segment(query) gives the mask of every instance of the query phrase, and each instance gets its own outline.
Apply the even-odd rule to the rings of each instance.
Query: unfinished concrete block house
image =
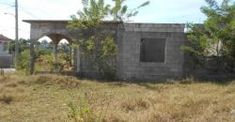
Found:
[[[182,78],[184,75],[184,53],[180,48],[187,40],[185,32],[184,34],[185,24],[156,24],[134,23],[107,22],[104,22],[103,25],[106,30],[113,33],[118,46],[118,51],[116,59],[117,67],[116,77],[121,80],[159,80],[177,78]],[[70,41],[74,39],[76,33],[72,33],[66,28],[68,21],[41,20],[24,20],[31,24],[31,31],[30,35],[31,41],[37,40],[43,36],[47,36],[52,39],[53,42],[58,43],[61,39],[65,38]],[[75,71],[79,74],[94,75],[93,71],[87,67],[88,63],[81,60],[81,56],[78,49],[75,54]]]

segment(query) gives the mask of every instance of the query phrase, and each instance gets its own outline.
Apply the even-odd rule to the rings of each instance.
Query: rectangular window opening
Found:
[[[140,52],[140,61],[143,62],[149,62],[164,63],[165,61],[165,51],[166,39],[159,39],[161,38],[155,39],[151,39],[143,38],[145,39],[141,39]]]

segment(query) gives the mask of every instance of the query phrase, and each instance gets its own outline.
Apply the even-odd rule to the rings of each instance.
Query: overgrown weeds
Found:
[[[224,121],[229,122],[235,121],[234,113],[235,105],[235,96],[234,92],[235,86],[234,82],[224,85],[202,82],[204,83],[185,83],[187,84],[177,83],[172,84],[164,83],[160,83],[156,84],[152,83],[142,83],[140,84],[119,82],[121,83],[105,82],[101,82],[86,80],[78,80],[72,77],[56,75],[44,75],[26,76],[13,74],[11,75],[5,75],[4,77],[0,77],[0,121],[16,121],[11,118],[21,118],[21,121],[64,121],[87,122],[93,121],[104,122],[114,122],[133,121],[137,122],[148,121],[152,122],[159,121],[165,122],[170,121],[185,121],[189,122],[200,121]],[[78,85],[71,85],[74,83]]]
[[[19,84],[37,84],[54,85],[59,85],[65,88],[78,88],[80,83],[80,81],[74,77],[70,76],[54,75],[39,75],[29,76],[14,74],[10,74],[12,75],[7,75],[0,77],[0,83],[2,83],[6,84],[7,87],[15,87]]]

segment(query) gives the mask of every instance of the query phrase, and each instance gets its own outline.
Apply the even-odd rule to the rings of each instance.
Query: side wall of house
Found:
[[[118,73],[118,77],[123,80],[164,80],[174,78],[181,78],[183,75],[184,55],[183,51],[179,48],[185,43],[186,37],[184,31],[184,25],[178,24],[125,24],[124,27],[123,34],[119,37],[122,37],[122,40],[119,40],[119,53],[118,58],[119,64]],[[165,60],[162,62],[144,62],[140,61],[141,57],[140,58],[141,52],[141,39],[150,39],[158,41],[158,39],[165,39],[165,49],[164,56]],[[160,48],[157,45],[156,48]],[[152,53],[157,53],[153,51]]]
[[[13,65],[13,55],[11,54],[9,54],[8,49],[6,50],[3,49],[8,47],[7,46],[9,45],[9,42],[7,42],[0,40],[0,68],[11,68]]]

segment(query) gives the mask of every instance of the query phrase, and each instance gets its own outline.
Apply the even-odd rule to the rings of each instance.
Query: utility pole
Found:
[[[18,34],[18,0],[15,0],[15,68],[17,68],[18,59],[19,49]]]

